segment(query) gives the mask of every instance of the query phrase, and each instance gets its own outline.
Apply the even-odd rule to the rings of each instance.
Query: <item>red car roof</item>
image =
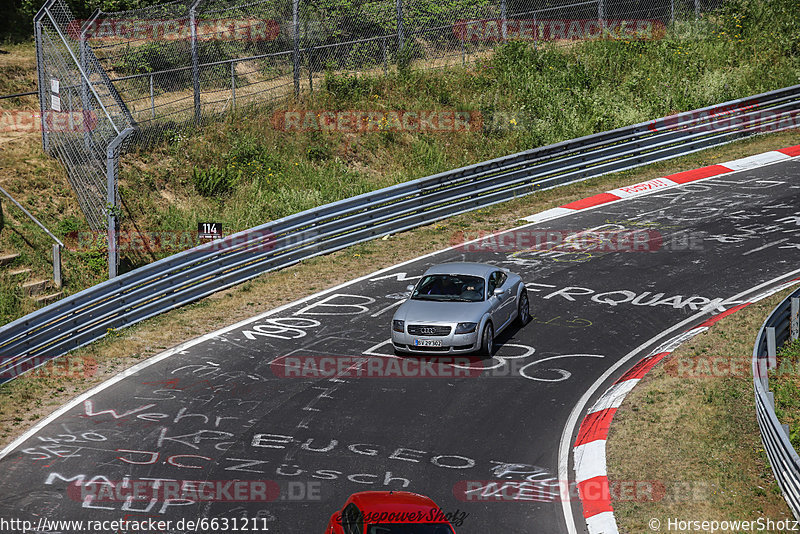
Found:
[[[446,523],[442,515],[435,513],[441,509],[428,497],[415,493],[403,491],[366,491],[353,494],[351,498],[353,503],[368,516],[383,513],[402,512],[415,514],[421,518],[417,521],[401,520],[397,522]],[[384,521],[388,523],[392,521]]]

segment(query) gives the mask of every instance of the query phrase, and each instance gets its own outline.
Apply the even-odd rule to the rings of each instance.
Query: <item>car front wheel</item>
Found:
[[[481,338],[481,342],[480,355],[486,357],[492,357],[494,349],[494,331],[491,322],[487,322],[483,330]]]
[[[530,320],[529,300],[527,295],[527,291],[523,289],[521,293],[519,298],[518,311],[518,315],[516,319],[517,325],[520,327],[525,326]]]

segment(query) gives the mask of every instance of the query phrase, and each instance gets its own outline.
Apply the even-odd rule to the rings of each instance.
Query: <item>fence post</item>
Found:
[[[670,17],[671,23],[673,23],[674,25],[675,19],[675,0],[670,0]]]
[[[600,22],[601,26],[601,31],[605,31],[605,25],[604,27],[603,21],[605,18],[605,7],[604,0],[598,0],[598,21]]]
[[[84,142],[87,150],[91,150],[92,139],[89,133],[89,129],[86,125],[87,120],[90,109],[89,90],[87,81],[85,77],[80,76],[81,82],[81,100],[83,115],[83,128]],[[85,22],[81,32],[79,46],[81,69],[82,67],[84,73],[89,74],[87,49],[88,45],[86,32],[99,14],[100,10],[98,8],[88,22]]]
[[[384,76],[388,76],[387,54],[386,37],[383,37],[382,42],[382,48],[383,64]]]
[[[197,36],[196,9],[198,5],[202,0],[197,0],[190,6],[190,13],[191,47],[193,84],[195,121],[199,123],[201,119],[200,82],[199,81],[199,53],[197,45]]]
[[[292,9],[293,13],[293,67],[294,89],[295,97],[299,96],[300,90],[300,60],[299,56],[300,52],[299,33],[299,0],[293,0],[293,5]]]
[[[108,245],[109,279],[116,277],[119,263],[119,255],[117,235],[119,222],[117,218],[117,175],[118,169],[120,148],[124,140],[135,131],[133,128],[127,128],[120,133],[108,146],[106,153],[107,200],[106,209],[108,228]]]
[[[62,286],[62,275],[61,252],[61,246],[55,243],[52,245],[53,263],[53,272],[54,284],[59,290]]]
[[[41,24],[41,20],[34,20],[36,54],[38,79],[38,87],[40,106],[40,112],[41,132],[43,149],[45,153],[49,153],[49,138],[46,121],[46,102],[49,92],[47,82],[45,79],[45,66],[44,62]],[[42,9],[46,10],[47,6]]]
[[[232,111],[235,110],[236,104],[236,92],[235,69],[235,62],[231,61],[231,87],[232,107]]]
[[[800,336],[800,297],[791,297],[791,303],[790,330],[791,340],[796,341]]]
[[[507,40],[507,4],[506,0],[501,0],[501,20],[502,34],[502,38],[504,42]]]
[[[155,119],[154,93],[154,85],[153,76],[152,73],[149,77],[149,87],[150,95],[151,111],[151,115],[152,119]]]
[[[308,77],[309,85],[309,89],[312,94],[313,92],[313,53],[314,49],[312,46],[307,53]]]
[[[700,0],[694,0],[695,18],[695,19],[699,19],[700,15]]]
[[[396,18],[398,38],[398,53],[402,52],[404,44],[404,36],[402,0],[396,0]]]

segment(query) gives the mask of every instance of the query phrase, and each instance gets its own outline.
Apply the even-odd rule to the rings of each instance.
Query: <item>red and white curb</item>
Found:
[[[767,152],[723,163],[677,173],[605,192],[541,212],[523,219],[529,222],[536,223],[575,213],[580,210],[591,208],[626,198],[648,194],[655,191],[677,186],[691,182],[734,172],[750,169],[800,156],[800,144],[792,147]]]
[[[606,441],[613,417],[627,395],[646,374],[680,345],[697,335],[706,331],[719,320],[771,295],[779,292],[800,282],[800,278],[797,278],[758,294],[744,302],[712,317],[700,324],[674,337],[653,351],[625,373],[606,390],[588,411],[580,425],[573,449],[575,479],[582,505],[584,517],[590,534],[618,534],[618,530],[611,501],[606,464]]]

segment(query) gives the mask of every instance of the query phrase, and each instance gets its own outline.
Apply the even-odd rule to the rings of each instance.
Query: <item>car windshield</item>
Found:
[[[479,302],[484,300],[484,280],[479,276],[436,274],[424,277],[413,291],[411,298],[415,300],[456,301],[471,302]]]
[[[417,523],[393,523],[391,524],[379,524],[369,525],[367,529],[367,534],[453,534],[451,527],[445,523],[431,523],[427,524]]]

